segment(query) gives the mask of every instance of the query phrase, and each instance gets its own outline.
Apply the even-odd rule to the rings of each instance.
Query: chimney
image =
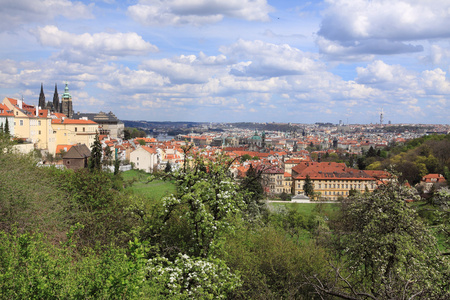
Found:
[[[23,107],[23,101],[21,100],[17,100],[17,103],[20,109],[24,108]]]

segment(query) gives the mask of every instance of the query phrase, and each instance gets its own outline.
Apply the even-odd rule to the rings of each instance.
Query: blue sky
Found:
[[[240,121],[313,123],[324,122],[376,123],[383,108],[385,122],[400,123],[436,123],[449,124],[450,118],[450,0],[327,0],[323,1],[217,0],[107,0],[87,1],[51,0],[0,0],[0,97],[23,97],[26,103],[37,104],[42,81],[47,102],[53,98],[54,83],[58,83],[59,93],[63,93],[64,83],[68,81],[75,111],[87,112],[112,111],[120,118],[130,120],[232,122]]]

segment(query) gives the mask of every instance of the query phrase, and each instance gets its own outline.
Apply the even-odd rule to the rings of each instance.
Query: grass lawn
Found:
[[[294,208],[301,213],[306,216],[313,214],[322,214],[329,217],[336,215],[339,210],[339,203],[291,203],[273,202],[269,204],[275,209],[279,207],[283,206],[289,209]]]
[[[126,182],[132,182],[132,184],[126,189],[130,190],[138,195],[142,195],[149,199],[154,200],[159,200],[165,196],[175,192],[175,184],[169,181],[155,180],[149,181],[151,175],[135,170],[131,170],[122,173],[123,177]]]

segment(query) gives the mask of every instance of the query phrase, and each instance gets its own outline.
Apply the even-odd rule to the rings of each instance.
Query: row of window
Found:
[[[324,188],[326,189],[328,188],[332,189],[330,188],[336,189],[334,188],[341,189],[339,188],[346,189],[359,189],[363,188],[370,187],[374,190],[375,186],[374,184],[369,185],[359,184],[324,184]],[[318,183],[320,184],[314,184],[314,188],[317,189],[322,189],[322,184]],[[300,182],[298,185],[299,190],[303,188],[303,186]]]

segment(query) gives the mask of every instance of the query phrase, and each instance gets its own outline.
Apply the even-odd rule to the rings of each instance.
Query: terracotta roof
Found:
[[[94,125],[98,124],[93,121],[87,120],[77,120],[65,118],[64,120],[60,119],[54,119],[52,120],[52,124],[78,124],[82,125],[83,124],[90,125]]]
[[[13,112],[11,111],[13,110],[9,110],[9,108],[7,106],[0,103],[0,115],[5,116],[14,116]]]
[[[430,182],[437,183],[445,183],[446,181],[445,177],[443,175],[439,174],[429,174],[425,176],[422,179],[423,182],[432,183]]]
[[[62,150],[63,151],[66,152],[73,146],[71,145],[57,145],[56,150],[56,154],[60,154]]]
[[[145,146],[141,146],[141,148],[148,152],[152,154],[156,154],[157,153],[156,149],[149,147]]]
[[[343,180],[376,180],[363,171],[346,167],[344,163],[326,162],[303,162],[298,165],[292,168],[293,174],[293,179],[305,179],[307,175],[312,179],[332,180],[336,179]]]

